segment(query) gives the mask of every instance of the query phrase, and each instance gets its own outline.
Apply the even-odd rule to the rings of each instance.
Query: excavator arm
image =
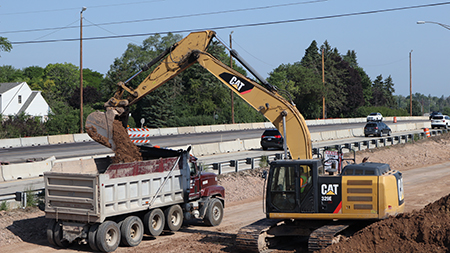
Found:
[[[106,114],[98,112],[90,114],[86,122],[86,127],[96,127],[98,132],[109,139],[113,147],[112,136],[112,122],[115,117],[122,118],[128,115],[127,108],[155,89],[197,62],[253,107],[266,117],[283,135],[293,159],[312,159],[312,151],[310,133],[303,117],[294,105],[290,103],[276,91],[276,87],[272,86],[262,79],[262,85],[246,77],[223,63],[205,51],[215,34],[212,30],[192,33],[179,42],[175,44],[154,60],[143,68],[149,68],[155,63],[164,58],[161,62],[136,89],[127,88],[126,83],[119,83],[118,92],[104,105],[108,108]],[[239,60],[245,67],[258,76],[233,49],[233,56]],[[125,90],[130,94],[126,99],[122,99]]]

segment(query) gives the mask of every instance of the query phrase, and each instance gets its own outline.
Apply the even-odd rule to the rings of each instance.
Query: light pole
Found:
[[[450,30],[450,25],[448,25],[436,22],[430,21],[417,21],[417,24],[423,24],[430,23],[439,25],[449,30]]]
[[[232,89],[231,92],[231,114],[232,124],[235,124],[234,111],[234,93]],[[230,49],[232,49],[232,35],[234,31],[231,31],[230,36],[229,34],[230,44]],[[230,53],[230,68],[232,68],[232,61],[233,63],[232,57],[231,50]]]
[[[412,116],[412,69],[411,64],[412,66],[411,61],[411,54],[413,51],[412,49],[409,54],[409,64],[410,80],[410,116]]]
[[[83,18],[82,16],[83,12],[87,9],[86,7],[82,7],[82,9],[80,12],[80,133],[81,133],[85,132],[83,130],[83,74],[82,55],[82,22]]]

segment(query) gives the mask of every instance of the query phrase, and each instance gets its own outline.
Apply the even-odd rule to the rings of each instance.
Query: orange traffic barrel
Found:
[[[426,133],[427,138],[430,137],[430,133],[429,128],[424,128],[424,132]]]
[[[393,123],[397,123],[397,118],[395,117],[393,117]]]

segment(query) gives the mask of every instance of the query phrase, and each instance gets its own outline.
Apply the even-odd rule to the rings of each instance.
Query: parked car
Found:
[[[430,114],[429,119],[431,120],[434,116],[439,115],[443,115],[441,114],[443,113],[434,111]]]
[[[392,131],[391,130],[389,126],[388,126],[384,123],[380,121],[373,121],[366,123],[366,124],[364,128],[364,133],[365,137],[368,137],[369,135],[378,136],[382,137],[385,133],[386,134],[389,136],[391,136]]]
[[[377,112],[375,113],[370,113],[367,117],[367,122],[374,121],[382,121],[383,119],[383,117],[381,113]]]
[[[431,120],[431,126],[433,129],[436,128],[443,128],[448,129],[450,122],[450,117],[446,115],[434,115]]]
[[[268,129],[266,130],[265,130],[261,137],[261,145],[263,150],[267,150],[269,148],[274,148],[283,149],[283,144],[284,140],[280,132],[276,129]]]

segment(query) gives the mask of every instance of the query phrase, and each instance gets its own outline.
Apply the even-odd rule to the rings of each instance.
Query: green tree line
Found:
[[[302,58],[296,62],[282,64],[269,73],[268,82],[287,92],[286,99],[292,100],[306,119],[323,118],[323,99],[325,99],[325,118],[350,117],[365,117],[371,112],[380,112],[385,116],[396,116],[409,115],[409,97],[395,96],[394,82],[391,76],[384,77],[380,74],[373,81],[358,64],[355,50],[349,50],[345,55],[341,54],[326,41],[320,46],[313,40]],[[195,64],[162,86],[143,98],[131,108],[130,127],[140,127],[141,118],[145,119],[145,126],[149,128],[225,124],[232,123],[231,108],[231,91],[216,78],[198,64]],[[44,67],[34,66],[18,69],[8,65],[0,66],[0,83],[26,81],[33,90],[39,90],[50,105],[51,112],[47,121],[43,123],[26,115],[9,116],[2,123],[0,138],[9,138],[25,136],[80,133],[80,97],[79,68],[71,63],[52,63]],[[130,43],[120,57],[116,57],[105,75],[90,69],[83,69],[83,105],[84,123],[87,115],[96,110],[104,110],[103,104],[115,93],[118,82],[126,80],[133,75],[172,44],[182,39],[180,34],[169,34],[165,36],[158,35],[150,36],[139,45]],[[437,98],[416,93],[413,97],[413,115],[420,115],[424,112],[436,110],[450,113],[450,98]],[[236,123],[263,122],[264,118],[236,95],[234,101],[234,118]],[[213,42],[207,51],[225,63],[230,63],[229,54],[222,45]],[[153,69],[151,69],[135,77],[128,85],[135,89]],[[241,74],[248,75],[244,69],[234,62],[232,67]],[[12,49],[4,37],[2,50],[7,52]],[[324,62],[324,82],[322,78],[322,51]]]

